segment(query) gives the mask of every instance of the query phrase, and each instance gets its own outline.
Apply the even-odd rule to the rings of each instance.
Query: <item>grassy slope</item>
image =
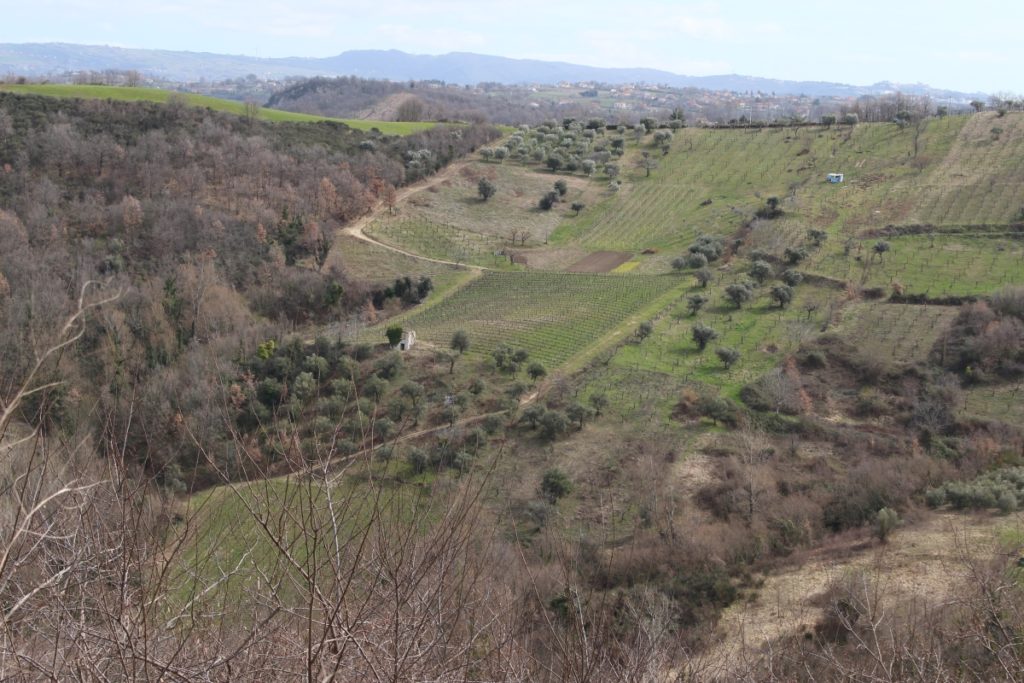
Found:
[[[42,95],[56,97],[90,99],[109,99],[129,101],[148,101],[165,103],[173,96],[180,96],[191,106],[208,108],[241,116],[245,114],[245,103],[193,94],[150,88],[137,88],[110,86],[46,84],[42,85],[30,84],[23,85],[3,84],[0,89],[15,93]],[[302,122],[336,121],[361,130],[376,128],[386,135],[405,135],[434,127],[434,123],[424,122],[420,123],[388,122],[353,119],[334,119],[306,114],[263,108],[259,108],[259,118],[274,122]]]
[[[895,304],[859,302],[846,307],[842,313],[842,321],[832,332],[848,339],[869,356],[888,358],[905,363],[924,362],[942,333],[958,313],[957,307],[920,305],[911,306]]]
[[[394,252],[368,242],[341,234],[337,239],[328,259],[327,267],[337,267],[357,280],[378,285],[390,285],[397,277],[408,276],[414,279],[424,276],[431,277],[435,288],[430,299],[442,297],[448,290],[462,282],[472,275],[470,271],[443,264],[417,259]]]
[[[584,178],[560,176],[518,164],[475,161],[464,166],[450,178],[416,195],[403,205],[400,215],[385,218],[374,223],[368,230],[378,239],[427,256],[448,260],[461,260],[491,268],[507,268],[508,260],[493,253],[509,246],[512,233],[529,235],[524,243],[519,237],[514,250],[523,253],[533,267],[545,270],[561,269],[585,255],[582,250],[563,250],[558,253],[544,247],[544,242],[560,223],[574,215],[570,207],[573,202],[596,204],[600,198],[598,186]],[[547,213],[537,208],[538,199],[553,188],[554,181],[560,178],[567,180],[570,188],[563,202]],[[488,178],[497,188],[496,195],[484,203],[479,199],[477,185],[481,178]]]
[[[429,258],[481,266],[493,269],[515,269],[514,265],[504,256],[498,253],[507,242],[497,237],[459,228],[446,223],[433,222],[425,217],[404,215],[374,221],[365,229],[366,234],[379,241]]]
[[[1024,279],[1024,242],[1013,239],[984,236],[956,236],[940,235],[933,239],[926,236],[906,236],[887,239],[892,250],[880,259],[872,250],[875,239],[858,241],[849,256],[844,255],[842,245],[833,243],[827,246],[810,264],[808,269],[868,287],[882,287],[887,290],[894,283],[900,283],[907,293],[922,293],[934,297],[953,295],[985,295],[1005,285],[1019,283]]]
[[[891,201],[892,196],[902,197],[912,194],[921,173],[917,165],[937,169],[967,118],[962,117],[928,121],[921,131],[884,124],[826,128],[720,130],[695,128],[678,131],[668,156],[652,148],[631,148],[622,163],[627,181],[618,195],[609,197],[580,220],[563,223],[552,239],[557,243],[577,242],[596,249],[634,249],[640,247],[681,249],[701,232],[728,235],[734,233],[767,196],[786,197],[787,220],[776,222],[775,228],[800,236],[810,226],[836,230],[841,226],[898,221],[904,204]],[[630,166],[641,149],[652,153],[660,165],[649,178]],[[824,175],[833,171],[846,172],[847,182],[840,187],[824,183]],[[912,155],[917,137],[918,156]],[[886,216],[873,213],[879,206]]]
[[[455,225],[462,229],[507,240],[512,229],[530,232],[529,245],[537,245],[561,222],[564,211],[543,212],[537,209],[537,201],[546,192],[551,190],[558,176],[512,163],[491,163],[479,161],[465,165],[458,174],[414,198],[405,209],[405,214],[424,218],[432,222]],[[566,201],[571,202],[581,198],[589,184],[583,178],[566,178],[571,185]],[[477,186],[481,177],[490,180],[498,190],[486,203],[479,199]]]
[[[920,131],[888,124],[836,129],[737,131],[690,130],[675,138],[674,149],[650,178],[635,178],[583,219],[561,225],[554,239],[606,249],[637,242],[680,250],[698,231],[730,235],[745,218],[728,207],[741,206],[746,216],[761,202],[753,193],[785,195],[785,218],[764,222],[753,231],[751,246],[779,255],[786,247],[802,245],[809,227],[827,230],[831,239],[798,268],[869,286],[884,286],[901,281],[907,291],[932,295],[985,294],[1003,285],[1024,281],[1024,244],[1009,237],[954,235],[889,238],[892,249],[883,259],[871,258],[873,238],[856,238],[848,256],[843,253],[845,238],[891,223],[916,222],[931,205],[925,191],[957,167],[964,176],[987,178],[964,187],[987,186],[1006,175],[1024,181],[1010,155],[997,154],[991,164],[963,150],[979,126],[989,126],[988,116],[929,121]],[[784,312],[771,305],[762,286],[758,300],[738,312],[722,302],[723,286],[740,278],[748,263],[742,257],[721,270],[706,294],[712,299],[705,310],[691,318],[681,309],[659,321],[653,337],[640,345],[626,346],[614,357],[608,377],[594,379],[588,391],[605,391],[620,410],[640,399],[672,405],[680,381],[713,385],[735,398],[743,385],[774,366],[803,340],[827,328],[845,303],[842,291],[798,285],[794,302]],[[882,357],[900,361],[921,360],[956,310],[866,303],[851,311],[839,333],[853,333]],[[974,222],[1008,223],[1014,216],[1002,206],[976,202]],[[713,327],[720,335],[703,354],[698,353],[689,333],[697,322]],[[712,352],[717,345],[738,348],[744,357],[732,370],[724,369]],[[1011,150],[1024,141],[1015,123],[1004,126],[1003,141]],[[963,212],[928,213],[940,226],[965,222]],[[820,180],[831,169],[847,172],[846,184],[834,187]],[[803,306],[817,303],[818,309],[808,316]],[[914,162],[914,137],[921,162]],[[702,198],[712,198],[712,205],[701,207]],[[642,270],[656,264],[641,263]]]
[[[407,205],[407,216],[418,219],[389,238],[416,249],[432,243],[438,256],[436,225],[472,234],[484,254],[514,227],[528,229],[535,243],[550,233],[550,246],[580,252],[606,249],[637,252],[649,248],[663,252],[663,257],[640,257],[643,272],[664,270],[673,253],[679,253],[698,233],[734,234],[767,196],[783,196],[786,216],[755,236],[755,242],[781,252],[784,247],[799,243],[809,227],[827,229],[836,244],[866,228],[926,220],[937,222],[1008,222],[1024,198],[1024,169],[1017,166],[1023,116],[1010,115],[998,121],[1004,131],[997,142],[981,138],[994,122],[990,115],[929,120],[921,125],[901,128],[893,124],[866,124],[853,127],[730,130],[688,129],[678,131],[669,154],[630,141],[621,163],[624,183],[619,193],[608,193],[601,175],[589,180],[578,175],[561,175],[587,207],[581,216],[535,211],[535,199],[555,176],[513,163],[472,165],[473,172],[420,198],[421,206]],[[500,195],[487,204],[473,202],[478,174],[493,175]],[[660,166],[648,177],[633,165],[642,150],[653,154]],[[825,173],[838,170],[846,172],[847,182],[837,187],[824,182]],[[994,186],[1001,192],[999,202],[979,204],[975,199]],[[939,204],[954,196],[972,208],[942,209]],[[553,233],[552,217],[562,219]]]
[[[1024,382],[1018,382],[1004,385],[972,387],[964,392],[964,402],[963,411],[965,415],[1019,425],[1024,424]]]
[[[279,582],[278,595],[294,594],[294,582],[303,582],[272,542],[269,534],[292,541],[291,551],[299,562],[306,562],[309,549],[298,530],[304,522],[344,545],[357,540],[373,518],[386,525],[389,521],[417,522],[425,528],[435,519],[429,500],[417,486],[396,486],[386,478],[401,464],[383,464],[360,465],[352,477],[339,477],[331,484],[303,477],[281,477],[208,489],[191,497],[181,514],[190,524],[178,524],[174,533],[184,536],[181,553],[171,571],[171,580],[179,586],[182,599],[186,601],[192,591],[201,591],[212,586],[223,577],[229,578],[214,589],[219,598],[229,601],[243,595],[247,584],[262,580]],[[365,477],[371,473],[380,478],[376,487],[366,486]],[[430,474],[413,479],[420,482],[430,481]]]
[[[659,322],[653,336],[641,344],[624,347],[614,358],[613,366],[628,370],[640,370],[678,377],[689,383],[703,383],[719,387],[728,395],[735,398],[742,387],[779,363],[785,354],[795,350],[801,341],[815,336],[821,328],[828,311],[827,306],[822,306],[810,316],[802,309],[805,302],[825,299],[830,293],[806,285],[798,286],[796,299],[786,309],[780,309],[762,290],[758,299],[738,310],[726,302],[721,286],[713,286],[700,292],[710,297],[709,305],[695,316],[690,315],[684,303],[678,304],[671,315]],[[702,323],[720,334],[702,353],[691,338],[692,327]],[[736,348],[742,354],[741,360],[729,370],[725,368],[713,352],[716,347]]]

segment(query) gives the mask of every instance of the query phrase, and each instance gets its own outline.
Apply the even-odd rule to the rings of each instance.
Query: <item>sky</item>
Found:
[[[818,80],[865,85],[885,80],[969,91],[1024,93],[1024,42],[1018,35],[1024,20],[1024,3],[1017,0],[931,0],[733,0],[721,3],[656,0],[590,0],[586,2],[550,0],[125,0],[0,0],[0,42],[63,42],[252,55],[263,57],[328,57],[350,49],[396,49],[425,55],[464,51],[518,58],[534,58],[610,67],[652,67],[689,75],[739,74],[794,80]]]

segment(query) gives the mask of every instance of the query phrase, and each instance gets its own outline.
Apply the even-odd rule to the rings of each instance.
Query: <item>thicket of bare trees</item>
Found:
[[[79,342],[43,371],[64,381],[45,394],[32,394],[22,404],[20,417],[52,436],[89,428],[93,434],[120,433],[123,455],[166,485],[190,481],[205,464],[183,428],[202,432],[202,444],[226,454],[230,440],[220,408],[224,377],[240,350],[299,325],[337,320],[366,308],[371,288],[327,261],[337,227],[393,196],[395,187],[433,172],[454,157],[496,135],[489,127],[442,128],[406,138],[384,138],[334,125],[269,124],[187,107],[178,101],[167,105],[68,100],[0,94],[0,390],[4,391],[33,364],[32,352],[74,307],[79,289],[87,280],[102,280],[123,295],[86,320]]]

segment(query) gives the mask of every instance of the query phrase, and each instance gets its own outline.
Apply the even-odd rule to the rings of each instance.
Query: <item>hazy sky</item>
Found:
[[[692,75],[731,73],[799,80],[824,80],[866,85],[877,81],[918,82],[962,90],[1024,92],[1024,41],[1020,37],[1024,8],[1022,0],[816,0],[735,0],[719,2],[516,0],[1,0],[0,42],[67,42],[243,54],[263,56],[330,56],[349,49],[390,48],[425,54],[466,51],[516,57],[560,60],[600,66],[646,66]]]

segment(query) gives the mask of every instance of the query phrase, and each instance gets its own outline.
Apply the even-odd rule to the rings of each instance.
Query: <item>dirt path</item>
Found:
[[[480,266],[432,258],[411,252],[380,241],[366,234],[365,229],[387,209],[379,204],[374,210],[349,224],[341,229],[341,234],[352,237],[402,255],[424,261],[466,269],[475,271],[479,273],[487,269]],[[471,162],[465,160],[452,163],[433,176],[398,190],[396,195],[395,204],[405,201],[412,196],[449,180]]]
[[[504,410],[472,416],[456,421],[450,425],[441,425],[427,428],[405,434],[338,459],[331,463],[332,468],[349,463],[357,459],[370,455],[375,451],[386,446],[392,446],[411,441],[447,430],[459,428],[478,423],[492,416],[502,416],[508,412]],[[534,402],[542,394],[543,386],[528,395],[521,398],[518,405],[520,409]]]
[[[593,252],[573,263],[567,268],[567,272],[576,273],[607,273],[631,259],[634,255],[629,252],[602,251]]]

